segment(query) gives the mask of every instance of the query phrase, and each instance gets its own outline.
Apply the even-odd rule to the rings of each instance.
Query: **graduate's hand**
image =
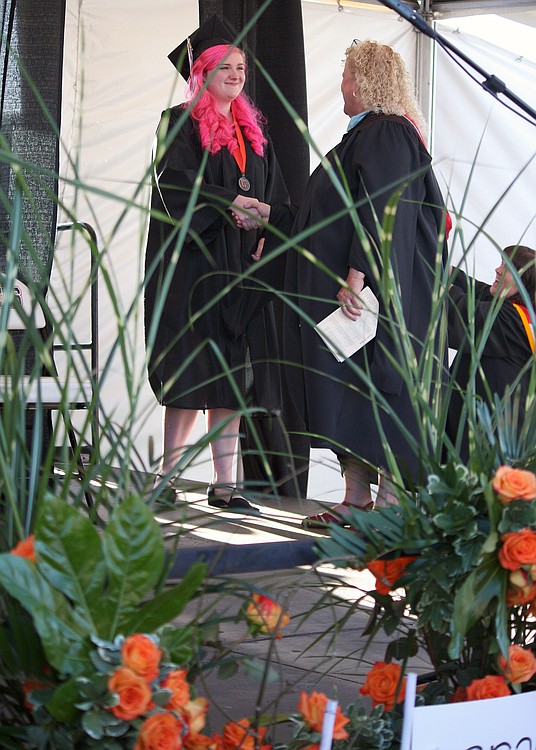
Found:
[[[255,261],[259,261],[262,255],[263,250],[265,241],[265,237],[261,237],[258,243],[256,251],[251,256],[252,260]]]
[[[233,203],[230,207],[238,227],[244,230],[258,229],[263,223],[269,221],[270,211],[271,207],[255,198],[250,198],[240,195],[235,198]]]
[[[362,304],[357,297],[364,287],[365,273],[349,267],[348,275],[346,279],[346,286],[341,287],[337,295],[337,299],[345,316],[355,321],[361,314]]]
[[[249,198],[242,195],[237,195],[229,208],[238,227],[245,230],[258,229],[262,224],[260,212],[257,208],[258,201],[254,198]]]

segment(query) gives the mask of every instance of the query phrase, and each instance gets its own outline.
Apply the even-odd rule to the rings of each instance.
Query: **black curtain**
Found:
[[[56,228],[57,206],[56,200],[59,153],[59,133],[61,104],[65,0],[0,0],[2,19],[2,35],[0,51],[1,76],[0,131],[10,150],[23,162],[23,173],[31,192],[31,201],[25,197],[23,204],[23,223],[25,235],[20,245],[19,276],[48,285]],[[3,194],[0,216],[1,245],[0,250],[0,270],[5,267],[6,245],[11,223],[10,209],[15,183],[14,171],[3,158],[0,164],[0,188]]]
[[[16,159],[29,192],[22,198],[22,217],[23,235],[18,247],[11,249],[18,262],[17,276],[25,282],[33,281],[45,292],[49,284],[56,230],[57,210],[57,180],[59,156],[59,134],[61,106],[65,0],[0,0],[2,35],[0,42],[0,68],[1,82],[0,105],[0,130],[3,141],[0,148],[3,153],[0,164],[0,272],[5,270],[16,180],[10,159]],[[35,362],[35,352],[31,349],[25,354],[24,365],[26,374],[32,372]],[[44,419],[43,449],[46,450],[51,434],[50,417]],[[24,334],[13,335],[15,346],[22,348]],[[33,424],[29,416],[27,427],[29,445]]]
[[[301,0],[272,0],[247,35],[243,45],[250,59],[257,58],[287,100],[307,124],[307,98]],[[254,419],[255,429],[262,441],[280,495],[305,497],[307,489],[309,454],[309,441],[300,434],[305,428],[301,414],[296,411],[283,377],[283,407],[281,419]],[[309,148],[303,137],[261,71],[250,65],[248,71],[247,92],[267,118],[269,132],[293,203],[297,204],[301,201],[309,175]],[[199,0],[200,24],[215,14],[226,18],[239,33],[264,4],[261,0]],[[265,468],[256,453],[256,444],[244,419],[242,446],[245,480],[249,486],[267,487]],[[275,299],[274,305],[281,341],[283,322],[283,304]]]

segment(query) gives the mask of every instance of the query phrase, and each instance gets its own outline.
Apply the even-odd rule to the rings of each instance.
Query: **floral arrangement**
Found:
[[[0,736],[6,747],[121,750],[271,750],[269,719],[259,715],[230,721],[219,733],[204,734],[209,717],[209,702],[195,691],[195,677],[203,628],[193,623],[179,627],[171,624],[203,586],[204,566],[195,566],[181,583],[168,588],[162,585],[168,565],[160,529],[143,501],[134,495],[118,507],[102,533],[76,509],[52,497],[44,502],[33,534],[0,556],[0,582],[7,593],[30,615],[31,626],[20,617],[17,625],[36,639],[32,670],[13,668],[13,685],[26,719],[10,727],[0,726]],[[428,653],[432,671],[420,676],[417,698],[419,704],[477,700],[536,689],[536,656],[534,642],[536,603],[536,475],[530,470],[501,464],[489,480],[459,465],[445,464],[429,477],[427,486],[397,506],[372,514],[355,514],[362,533],[337,528],[321,543],[333,558],[344,542],[344,563],[367,569],[375,576],[374,607],[367,634],[383,629],[391,636],[383,660],[374,664],[358,692],[373,704],[370,711],[361,700],[337,711],[333,735],[333,750],[352,748],[395,750],[400,740],[408,659],[422,649]],[[318,750],[327,698],[323,692],[301,693],[296,712],[276,718],[294,726],[293,736],[279,748],[287,750]],[[249,633],[280,638],[291,616],[271,598],[254,590],[246,599],[241,612]],[[11,634],[6,623],[2,626],[3,660]],[[15,666],[16,640],[11,638]]]
[[[88,746],[94,739],[102,749],[122,747],[119,737],[133,742],[134,750],[148,750],[152,748],[176,748],[180,746],[187,748],[195,747],[195,741],[204,726],[208,703],[203,697],[192,699],[186,669],[180,669],[168,661],[157,635],[135,634],[127,637],[118,636],[112,644],[93,638],[95,647],[90,653],[94,673],[77,677],[73,682],[74,702],[61,708],[56,697],[52,699],[46,685],[23,685],[26,700],[38,721],[46,722],[53,713],[66,730],[70,726],[74,738],[85,733]],[[61,697],[66,691],[60,690]]]
[[[4,603],[13,616],[0,627],[0,660],[12,694],[16,717],[6,725],[0,723],[1,746],[63,750],[98,748],[104,750],[201,750],[208,747],[223,750],[244,746],[261,747],[266,728],[253,728],[247,718],[228,725],[221,735],[203,735],[209,704],[205,697],[197,696],[191,678],[197,669],[203,626],[195,622],[179,627],[171,624],[192,598],[201,592],[206,566],[194,565],[179,585],[159,587],[168,569],[161,530],[141,498],[132,495],[115,512],[101,535],[81,512],[52,496],[44,502],[34,532],[0,557],[0,583],[13,599]],[[242,613],[251,634],[263,633],[279,639],[290,618],[282,607],[265,595],[255,592],[250,595]],[[10,629],[10,621],[25,632],[23,643]],[[24,650],[33,653],[29,666],[23,663]],[[12,610],[17,601],[31,617],[26,621],[23,610]]]
[[[318,542],[321,551],[340,564],[367,569],[375,576],[375,589],[369,593],[375,603],[366,634],[372,639],[381,628],[391,636],[383,660],[373,664],[360,691],[385,721],[379,737],[362,747],[397,749],[400,737],[408,660],[419,652],[427,654],[431,671],[418,676],[417,705],[480,700],[536,689],[536,474],[529,468],[503,464],[488,475],[448,461],[429,476],[427,485],[412,496],[405,492],[398,507],[384,508],[373,514],[353,513],[351,521],[359,533],[333,527],[330,537]]]

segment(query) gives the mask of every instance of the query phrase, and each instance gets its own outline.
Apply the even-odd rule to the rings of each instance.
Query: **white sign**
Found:
[[[409,716],[404,715],[404,724],[408,721],[411,733],[411,750],[536,750],[536,691],[498,698],[463,702],[451,704],[414,707]]]

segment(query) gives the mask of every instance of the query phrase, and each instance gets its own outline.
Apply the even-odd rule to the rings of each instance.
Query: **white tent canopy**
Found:
[[[64,94],[60,199],[79,219],[95,226],[101,248],[108,248],[106,268],[124,314],[132,308],[127,330],[132,357],[128,370],[139,385],[135,426],[136,446],[147,467],[149,439],[154,440],[156,456],[160,452],[161,412],[148,385],[145,374],[141,294],[146,213],[138,207],[148,205],[147,173],[155,128],[163,108],[182,99],[183,85],[167,59],[168,52],[198,24],[197,0],[156,0],[148,11],[146,0],[130,0],[127,11],[124,0],[92,0],[91,4],[67,0]],[[535,127],[500,105],[439,49],[436,53],[431,144],[436,170],[459,231],[450,242],[454,261],[469,247],[478,277],[489,280],[498,257],[495,247],[518,242],[536,246],[536,230],[533,188],[535,181]],[[415,73],[422,57],[414,27],[380,4],[331,0],[303,0],[310,132],[321,154],[338,142],[347,125],[339,89],[344,51],[353,38],[374,38],[395,46]],[[536,62],[439,23],[438,31],[460,50],[501,79],[525,101],[536,108]],[[123,424],[129,409],[125,393],[123,362],[113,356],[102,389],[105,411]],[[117,324],[105,284],[101,282],[99,343],[103,368],[117,338]],[[453,0],[433,3],[436,15],[451,16],[458,5],[461,16],[473,8],[498,11],[498,1]],[[340,479],[332,461],[332,470],[312,468],[317,496],[338,490]],[[501,2],[501,12],[536,23],[533,3]],[[188,475],[195,479],[210,480],[207,457]],[[74,284],[82,284],[88,270],[78,265],[74,270]],[[80,190],[71,181],[75,175],[92,190]],[[60,244],[56,255],[59,266],[68,253]],[[330,461],[328,454],[319,454],[318,462]],[[132,201],[132,207],[125,211],[124,200]],[[313,153],[312,168],[319,158]]]
[[[491,14],[497,14],[515,21],[536,26],[536,13],[533,0],[401,0],[406,6],[417,11],[431,20],[442,21],[448,18],[457,18],[468,16]],[[341,9],[361,7],[368,5],[376,5],[381,4],[383,0],[313,0],[320,3],[334,5]]]

